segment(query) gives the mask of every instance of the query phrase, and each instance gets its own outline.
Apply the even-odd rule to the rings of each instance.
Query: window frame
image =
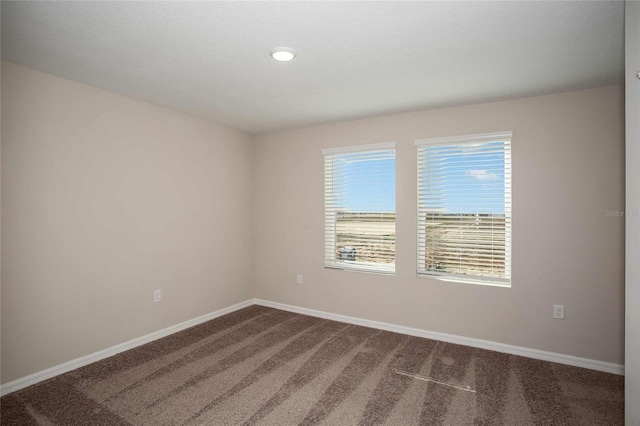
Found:
[[[442,281],[468,284],[472,284],[510,288],[512,283],[512,241],[513,219],[512,148],[513,132],[509,131],[499,132],[443,137],[416,139],[414,143],[416,147],[416,181],[417,185],[416,192],[416,227],[417,247],[416,260],[416,276],[420,278],[430,278]],[[430,271],[420,265],[425,263],[420,254],[426,252],[426,237],[421,242],[420,231],[420,216],[421,212],[420,201],[421,190],[420,186],[421,170],[419,147],[433,145],[452,145],[468,143],[489,142],[497,141],[504,141],[506,146],[504,155],[505,159],[504,176],[505,184],[505,278],[490,277],[444,272]]]
[[[329,189],[327,186],[327,165],[326,167],[327,156],[355,153],[360,153],[380,151],[394,151],[394,197],[397,197],[397,152],[396,141],[386,142],[328,148],[322,150],[323,160],[323,211],[324,215],[323,234],[324,251],[323,260],[325,269],[343,270],[346,271],[372,273],[386,275],[395,275],[396,269],[397,251],[394,247],[394,262],[387,264],[361,261],[352,263],[342,262],[338,260],[336,254],[337,250],[337,221],[335,217],[336,211],[327,208],[328,193]],[[397,233],[397,210],[396,199],[394,202],[394,214],[396,215],[394,219],[394,228]],[[333,223],[333,232],[328,236],[329,227],[328,223]],[[328,258],[330,253],[333,259]]]

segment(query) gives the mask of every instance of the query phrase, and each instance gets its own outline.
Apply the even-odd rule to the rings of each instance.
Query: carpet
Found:
[[[0,420],[2,425],[393,425],[614,425],[624,423],[624,377],[616,375],[337,322],[254,305],[2,397],[0,401]]]

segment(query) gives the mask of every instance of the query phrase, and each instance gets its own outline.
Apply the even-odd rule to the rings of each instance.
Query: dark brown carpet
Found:
[[[68,373],[0,398],[1,425],[180,425],[184,424],[229,425],[419,425],[623,425],[623,377],[584,369],[325,320],[258,306],[251,306],[173,335]]]

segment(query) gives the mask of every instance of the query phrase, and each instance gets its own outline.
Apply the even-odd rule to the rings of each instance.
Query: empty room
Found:
[[[216,2],[218,1],[1,1],[1,149],[0,424],[17,425],[640,425],[640,1]]]

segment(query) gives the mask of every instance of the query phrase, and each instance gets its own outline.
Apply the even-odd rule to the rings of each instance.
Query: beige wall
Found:
[[[640,426],[640,356],[640,215],[626,215],[626,315],[625,330],[626,334],[625,359],[625,424],[629,426]],[[640,1],[626,1],[625,6],[626,79],[625,91],[626,109],[626,211],[635,212],[640,211],[640,80],[637,75],[640,71]]]
[[[254,297],[347,315],[623,364],[623,290],[624,218],[605,216],[604,210],[624,210],[623,90],[617,86],[487,104],[365,119],[254,137],[145,103],[12,64],[2,62],[2,285],[1,326],[3,383]],[[415,276],[416,171],[414,139],[513,130],[513,285],[511,289],[444,282]],[[322,148],[390,141],[397,141],[397,274],[390,276],[323,269]],[[552,304],[566,305],[566,320],[552,319]],[[163,301],[154,305],[151,292],[163,289]],[[304,274],[304,285],[296,285],[295,274]]]
[[[255,145],[254,194],[255,217],[254,274],[256,297],[346,315],[622,364],[624,337],[624,218],[605,216],[604,210],[624,210],[624,136],[622,87],[610,87],[486,104],[379,117],[259,136]],[[513,131],[513,253],[512,289],[446,282],[416,276],[416,153],[414,139],[490,132]],[[323,269],[323,148],[379,142],[397,141],[397,256],[395,276]],[[566,320],[555,320],[552,316],[553,304],[565,304]],[[303,274],[304,285],[296,285],[296,273]]]
[[[251,269],[252,168],[253,144],[247,135],[185,115],[3,61],[2,66],[2,331],[2,383],[13,380],[253,297]],[[155,305],[152,300],[153,289],[163,290],[163,300]]]

